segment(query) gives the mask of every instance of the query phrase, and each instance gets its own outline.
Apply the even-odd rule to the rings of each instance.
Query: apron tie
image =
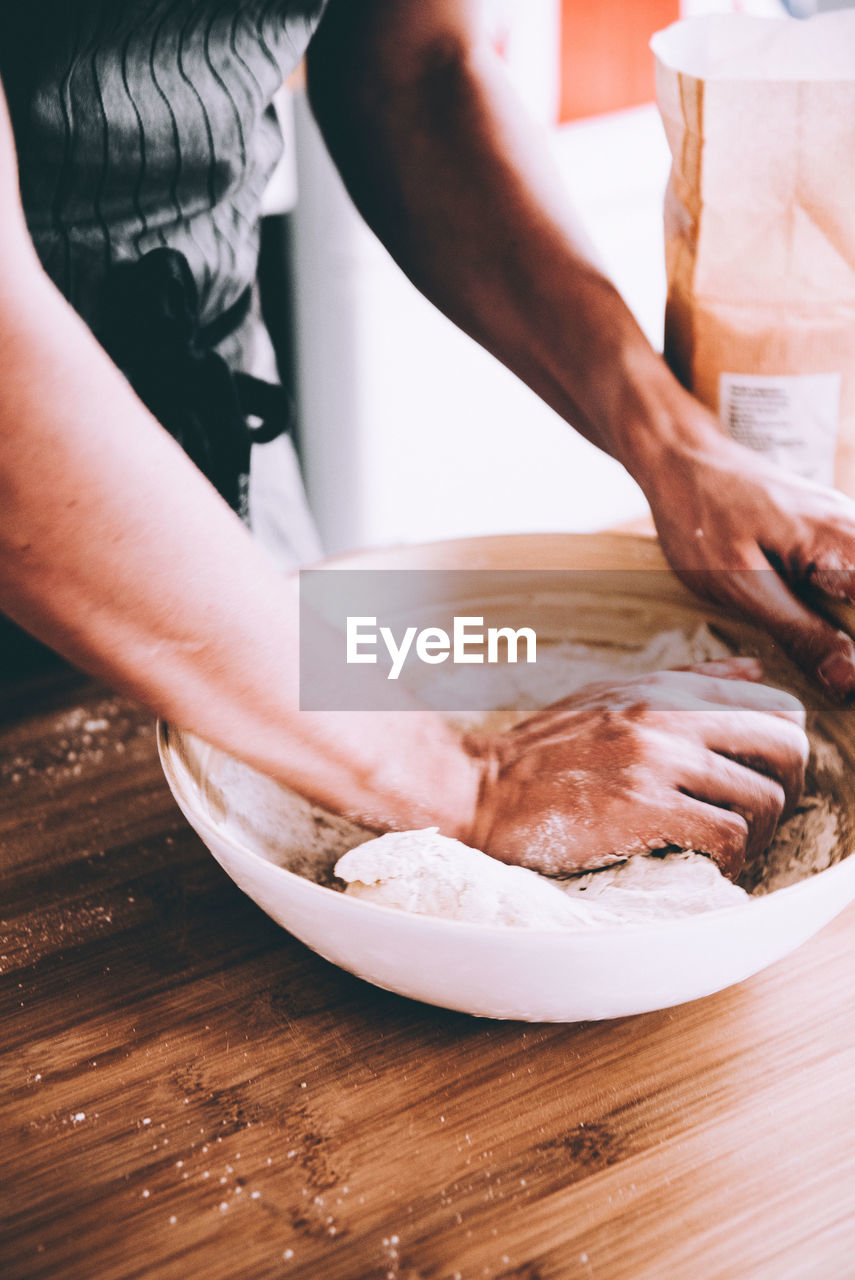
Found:
[[[156,248],[134,262],[119,262],[111,271],[107,281],[100,341],[145,404],[239,515],[248,520],[248,484],[251,444],[266,443],[293,428],[293,406],[284,389],[246,374],[233,372],[214,348],[237,329],[249,313],[252,291],[248,287],[235,303],[207,326],[201,326],[197,285],[185,256],[175,249]],[[258,419],[261,425],[249,427],[247,417]]]

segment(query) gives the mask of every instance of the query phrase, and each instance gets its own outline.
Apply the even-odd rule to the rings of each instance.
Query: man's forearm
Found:
[[[459,17],[464,4],[454,6],[444,42],[399,46],[417,22],[416,4],[390,33],[390,14],[409,6],[367,2],[358,6],[332,5],[309,57],[309,85],[313,106],[326,140],[358,207],[409,276],[446,314],[507,365],[570,423],[642,479],[659,467],[661,450],[705,447],[712,424],[653,351],[618,292],[596,264],[586,234],[578,224],[539,129],[525,118],[497,56],[474,32],[474,20]]]
[[[326,715],[299,712],[296,579],[283,579],[203,477],[144,409],[81,322],[36,269],[0,324],[0,607],[72,660],[155,709],[325,804],[376,826],[421,826],[435,821],[450,834],[466,833],[474,810],[479,773],[456,736],[435,716],[421,712]]]

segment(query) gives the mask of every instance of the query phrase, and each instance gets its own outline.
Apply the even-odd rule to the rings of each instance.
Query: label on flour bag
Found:
[[[719,379],[719,415],[723,426],[735,440],[767,456],[782,467],[806,479],[827,485],[833,485],[838,426],[841,376],[838,372],[798,375],[758,375],[721,373]]]

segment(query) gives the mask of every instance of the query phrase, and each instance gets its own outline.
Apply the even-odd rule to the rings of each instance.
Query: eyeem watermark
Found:
[[[565,697],[574,686],[572,647],[590,644],[600,649],[599,680],[613,650],[619,675],[621,644],[615,641],[615,599],[623,600],[622,615],[638,616],[642,636],[647,608],[660,612],[670,590],[686,591],[666,569],[627,574],[605,571],[546,570],[376,570],[332,568],[303,570],[300,574],[300,707],[308,711],[404,710],[427,707],[450,714],[536,707]],[[556,645],[562,648],[561,662],[556,661]]]
[[[397,680],[409,655],[423,663],[434,665],[450,660],[455,664],[497,664],[501,662],[515,664],[519,661],[520,641],[524,646],[526,663],[536,663],[537,635],[532,627],[484,626],[484,616],[453,616],[451,633],[440,626],[428,626],[420,629],[413,624],[405,628],[398,639],[390,626],[377,626],[377,616],[348,616],[346,622],[346,664],[376,664],[381,642],[391,660],[386,679]]]

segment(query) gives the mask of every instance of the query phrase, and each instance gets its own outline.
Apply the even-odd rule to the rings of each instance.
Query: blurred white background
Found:
[[[294,220],[297,362],[303,464],[310,500],[327,552],[364,545],[509,531],[598,529],[640,517],[647,510],[642,493],[621,468],[576,434],[514,377],[441,316],[413,288],[358,217],[324,149],[304,98],[297,94],[294,105],[298,195]],[[654,346],[661,347],[665,298],[662,205],[670,158],[653,102],[556,125],[560,103],[560,0],[490,0],[491,22],[511,75],[530,112],[542,122],[568,191],[608,269]],[[744,4],[683,0],[682,15],[735,9],[783,15],[779,0],[749,0]]]

